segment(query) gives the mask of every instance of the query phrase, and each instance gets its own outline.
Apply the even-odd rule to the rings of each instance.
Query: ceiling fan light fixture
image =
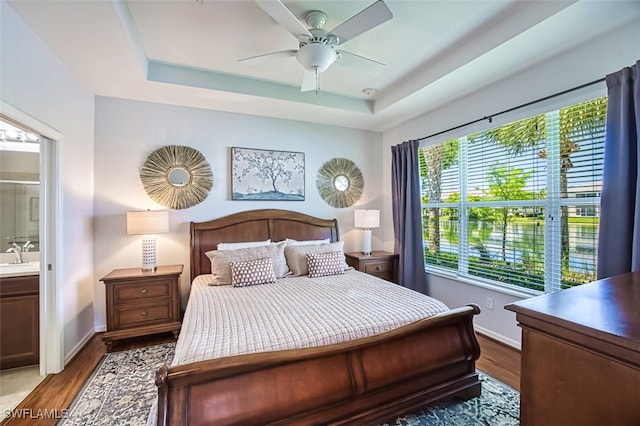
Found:
[[[299,63],[305,68],[300,91],[305,92],[315,89],[318,93],[318,84],[319,74],[325,71],[335,62],[340,61],[341,65],[366,72],[374,76],[380,75],[386,64],[352,53],[334,49],[393,18],[393,14],[383,0],[377,0],[372,4],[354,15],[329,32],[323,28],[327,22],[327,15],[319,10],[311,10],[305,14],[304,23],[290,10],[283,4],[283,0],[254,0],[259,7],[299,41],[299,49],[274,52],[239,60],[245,63],[256,63],[265,58],[296,56]]]
[[[322,44],[311,43],[303,46],[299,49],[296,55],[297,59],[307,70],[317,72],[319,73],[324,71],[339,58],[338,57],[335,51],[332,47]]]

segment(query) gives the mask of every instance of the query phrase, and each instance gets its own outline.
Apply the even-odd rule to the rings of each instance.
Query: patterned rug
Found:
[[[113,425],[146,425],[147,416],[157,395],[154,382],[156,368],[172,360],[175,344],[172,343],[106,354],[96,368],[93,373],[68,410],[68,417],[58,424],[66,426]],[[401,416],[383,426],[510,426],[519,424],[519,393],[513,389],[486,374],[479,372],[482,383],[482,396],[466,401],[445,403],[433,405],[421,411]]]

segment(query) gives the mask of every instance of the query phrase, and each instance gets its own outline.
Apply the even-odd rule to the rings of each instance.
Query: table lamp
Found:
[[[166,233],[169,231],[168,211],[148,211],[137,211],[127,212],[127,234],[134,235],[144,235],[142,242],[142,269],[145,271],[156,271],[156,239],[155,234]]]
[[[354,225],[358,228],[362,228],[363,233],[362,238],[362,253],[365,255],[371,255],[372,251],[372,228],[376,228],[379,227],[380,221],[380,210],[355,210],[354,215]]]

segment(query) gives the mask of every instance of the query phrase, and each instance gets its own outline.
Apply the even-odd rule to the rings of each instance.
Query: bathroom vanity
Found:
[[[0,369],[6,369],[29,365],[38,364],[39,360],[39,266],[38,262],[29,262],[21,265],[0,265]]]

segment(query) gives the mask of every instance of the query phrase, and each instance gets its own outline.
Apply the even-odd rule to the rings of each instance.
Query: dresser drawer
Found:
[[[170,301],[162,304],[114,307],[114,328],[139,327],[137,326],[173,321]]]
[[[171,297],[172,279],[157,279],[140,282],[119,283],[114,285],[113,291],[114,297],[113,304],[119,304],[136,301],[152,299],[168,298]]]
[[[382,261],[380,262],[368,262],[364,264],[364,272],[368,274],[378,275],[382,274],[387,275],[393,271],[393,265],[388,261]]]

